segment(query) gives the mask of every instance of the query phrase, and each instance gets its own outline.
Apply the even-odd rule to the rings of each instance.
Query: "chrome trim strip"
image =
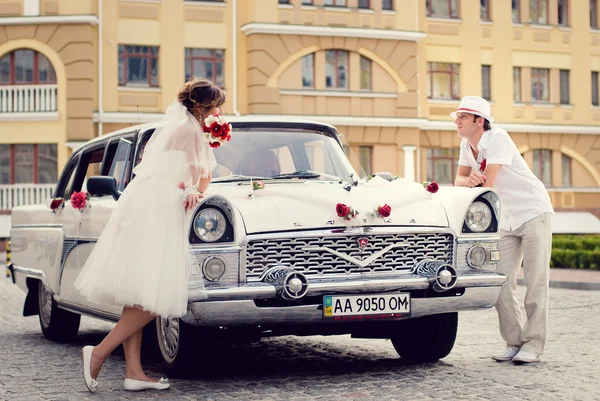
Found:
[[[120,316],[106,312],[91,308],[86,308],[66,302],[55,299],[57,304],[60,308],[74,313],[88,316],[92,317],[97,318],[111,322],[117,322],[120,318]]]
[[[386,278],[371,278],[351,279],[341,281],[337,279],[323,279],[309,281],[308,290],[306,296],[316,296],[343,293],[358,293],[387,292],[401,290],[422,290],[430,288],[431,284],[428,278],[419,276],[415,274],[405,274],[400,277]],[[188,292],[188,302],[247,300],[256,299],[275,298],[277,291],[275,286],[261,282],[247,284],[237,287],[224,287],[220,288],[212,287],[205,288],[199,287],[189,287]],[[463,274],[457,278],[457,282],[454,288],[481,287],[500,286],[507,280],[506,276],[492,272],[474,272]]]
[[[12,228],[59,228],[63,228],[63,225],[59,224],[16,224],[11,227]]]
[[[457,244],[466,244],[474,242],[496,242],[500,241],[501,237],[495,233],[491,233],[489,236],[475,237],[463,238],[465,237],[459,238],[457,236]],[[463,234],[466,235],[468,234]]]
[[[324,229],[300,231],[296,230],[275,232],[271,233],[251,234],[246,235],[248,242],[257,240],[291,238],[310,237],[319,235],[331,237],[355,235],[386,235],[409,234],[431,233],[432,234],[452,234],[456,239],[456,235],[452,229],[447,227],[426,227],[404,226],[382,227],[376,227],[366,226],[363,231],[356,231],[348,230],[343,227],[333,227],[329,229]]]

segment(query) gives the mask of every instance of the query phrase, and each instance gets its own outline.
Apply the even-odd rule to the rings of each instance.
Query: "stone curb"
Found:
[[[590,282],[584,282],[562,281],[557,281],[551,280],[549,283],[549,287],[552,288],[573,289],[576,290],[591,290],[596,291],[600,290],[600,283]],[[524,279],[517,279],[517,285],[525,285]]]

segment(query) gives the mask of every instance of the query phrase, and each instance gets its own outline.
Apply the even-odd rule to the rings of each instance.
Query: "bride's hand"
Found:
[[[193,210],[198,204],[200,200],[204,196],[201,194],[191,194],[187,195],[186,200],[184,203],[186,210]]]

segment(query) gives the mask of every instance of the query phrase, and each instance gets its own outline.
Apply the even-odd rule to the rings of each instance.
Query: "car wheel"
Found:
[[[60,342],[68,342],[74,340],[77,335],[80,323],[80,315],[59,308],[56,303],[50,290],[40,281],[38,287],[38,296],[39,318],[41,329],[45,337],[53,341]]]
[[[194,370],[198,370],[198,344],[202,344],[201,329],[196,328],[187,324],[178,318],[166,318],[158,317],[155,321],[155,329],[157,344],[157,353],[160,363],[169,376],[178,377],[188,377],[192,374]]]
[[[456,337],[458,325],[458,313],[447,313],[426,316],[399,322],[396,332],[390,338],[395,349],[402,359],[404,359],[415,362],[433,362],[445,357],[450,353],[454,345]]]

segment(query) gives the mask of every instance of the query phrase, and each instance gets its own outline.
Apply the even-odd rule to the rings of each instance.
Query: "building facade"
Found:
[[[0,210],[7,214],[12,206],[48,197],[59,173],[71,152],[90,138],[135,124],[159,119],[187,78],[193,75],[211,78],[227,92],[226,113],[235,117],[306,118],[334,124],[348,143],[347,150],[368,173],[386,171],[420,181],[431,180],[450,185],[456,172],[459,141],[450,115],[463,95],[480,95],[489,99],[498,125],[508,130],[531,167],[547,186],[556,210],[591,211],[600,217],[600,107],[598,75],[600,71],[600,32],[597,0],[333,0],[0,0]]]

